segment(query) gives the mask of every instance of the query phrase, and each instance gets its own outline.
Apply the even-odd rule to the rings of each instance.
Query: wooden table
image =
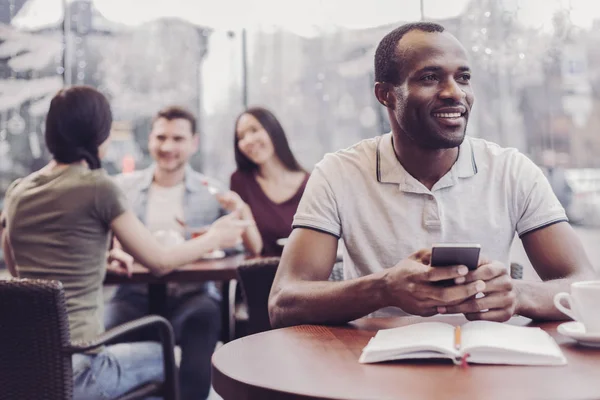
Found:
[[[531,324],[542,328],[557,340],[568,361],[568,366],[550,367],[474,365],[464,368],[443,360],[426,360],[376,364],[359,364],[358,359],[362,349],[377,330],[421,322],[425,319],[417,317],[362,319],[347,326],[333,327],[308,325],[269,331],[235,340],[222,346],[213,356],[213,387],[225,400],[318,399],[378,400],[407,399],[504,399],[600,399],[600,350],[582,347],[556,332],[557,323]],[[429,319],[456,324],[467,322],[462,316],[440,316]],[[522,326],[530,323],[525,318],[516,318],[510,322]]]
[[[251,258],[242,254],[238,254],[219,259],[211,260],[200,260],[182,267],[166,275],[159,277],[151,274],[149,270],[140,264],[134,264],[134,268],[132,277],[123,276],[114,274],[107,274],[104,284],[133,284],[131,283],[163,284],[169,282],[176,282],[185,283],[235,279],[237,268],[244,260]]]
[[[215,260],[201,260],[182,267],[166,275],[159,277],[151,274],[149,270],[140,264],[135,264],[132,277],[123,276],[114,274],[107,274],[104,283],[109,284],[148,284],[149,312],[153,314],[166,315],[167,283],[172,282],[187,283],[213,281],[222,281],[222,315],[223,321],[230,321],[230,307],[232,300],[229,295],[230,281],[237,278],[237,268],[246,260],[252,258],[242,254],[238,254]],[[223,334],[223,338],[228,338],[232,326],[223,325],[229,330]]]

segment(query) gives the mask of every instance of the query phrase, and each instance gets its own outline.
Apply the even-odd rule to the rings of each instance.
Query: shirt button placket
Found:
[[[441,227],[441,221],[439,213],[439,209],[438,204],[436,199],[434,195],[429,195],[425,204],[423,218],[425,227],[429,230],[439,230]]]

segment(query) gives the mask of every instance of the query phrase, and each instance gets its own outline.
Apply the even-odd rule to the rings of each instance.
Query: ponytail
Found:
[[[88,165],[91,170],[99,169],[102,167],[100,158],[98,152],[98,148],[96,147],[93,152],[85,149],[78,149],[79,160],[80,158],[86,161]]]
[[[92,170],[101,168],[101,162],[99,156],[97,146],[93,151],[81,147],[74,149],[69,149],[64,147],[59,150],[54,152],[53,156],[56,161],[60,163],[67,164],[75,163],[84,160]]]

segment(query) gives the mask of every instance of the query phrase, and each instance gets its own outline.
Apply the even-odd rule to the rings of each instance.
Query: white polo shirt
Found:
[[[352,279],[391,267],[421,248],[431,248],[432,244],[442,242],[480,243],[483,256],[509,265],[509,251],[516,232],[521,236],[536,229],[561,221],[567,221],[566,215],[541,170],[523,154],[512,148],[504,148],[481,139],[466,137],[460,147],[458,159],[450,170],[429,190],[406,171],[395,156],[392,143],[392,133],[362,141],[347,149],[328,154],[316,166],[310,177],[293,222],[293,227],[315,229],[343,238],[345,245],[343,259],[344,279]]]

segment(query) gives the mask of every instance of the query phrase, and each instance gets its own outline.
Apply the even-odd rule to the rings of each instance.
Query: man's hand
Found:
[[[443,314],[448,313],[463,313],[470,320],[485,320],[502,322],[506,321],[512,317],[517,307],[517,296],[511,278],[505,265],[496,261],[491,262],[481,258],[477,269],[468,273],[465,277],[454,280],[459,285],[468,284],[474,281],[483,281],[487,284],[482,292],[486,296],[478,298],[473,297],[457,305],[445,306],[438,307],[438,312]]]
[[[428,265],[431,258],[431,250],[420,250],[385,272],[387,304],[401,308],[408,313],[424,316],[429,316],[439,313],[438,308],[461,303],[486,289],[486,283],[476,277],[467,283],[449,286],[440,286],[438,282],[446,280],[464,279],[469,272],[467,267],[463,265],[444,267],[432,267]]]
[[[107,259],[107,272],[119,275],[126,275],[130,278],[132,275],[134,258],[120,248],[114,248],[109,251]]]

